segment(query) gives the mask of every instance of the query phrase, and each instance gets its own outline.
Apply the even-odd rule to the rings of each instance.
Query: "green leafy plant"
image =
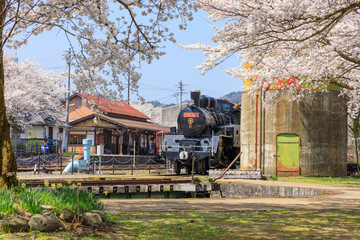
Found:
[[[1,190],[0,193],[0,212],[8,214],[10,214],[10,215],[15,213],[15,208],[13,207],[15,203],[15,193],[13,189],[8,189],[10,190]]]
[[[272,176],[271,177],[272,182],[273,181],[277,181],[278,179],[278,177],[274,175]]]
[[[103,210],[104,206],[100,201],[99,197],[93,194],[83,190],[79,190],[76,185],[68,186],[63,187],[60,183],[59,185],[53,185],[52,188],[28,188],[25,186],[12,188],[0,191],[0,212],[5,213],[10,215],[15,213],[17,208],[19,208],[32,214],[41,214],[43,211],[43,205],[53,206],[55,209],[51,212],[56,215],[61,211],[66,209],[76,213],[80,213],[91,210]]]
[[[31,141],[27,141],[27,148],[34,148],[39,147],[45,142],[42,140],[29,140]]]
[[[279,177],[278,179],[279,181],[290,182],[312,183],[315,184],[337,184],[352,185],[357,186],[360,182],[360,178],[354,177]]]
[[[22,142],[17,142],[16,144],[16,148],[19,149],[25,149],[26,148],[26,144]]]
[[[30,188],[21,188],[20,193],[19,191],[20,204],[21,208],[26,211],[30,212],[32,215],[35,214],[41,214],[43,211],[42,204],[42,198],[37,198],[42,194],[39,194],[38,190]]]
[[[77,153],[67,152],[63,152],[65,153],[62,153],[62,155],[68,156],[71,155],[69,156],[74,155],[80,155]]]
[[[51,202],[49,204],[54,206],[56,209],[61,210],[67,209],[77,213],[78,209],[78,205],[77,188],[71,187],[65,187],[61,188],[57,188],[56,190],[52,190],[53,197]],[[103,206],[100,202],[98,197],[91,193],[81,190],[79,193],[79,207],[80,212],[91,210],[102,210]]]

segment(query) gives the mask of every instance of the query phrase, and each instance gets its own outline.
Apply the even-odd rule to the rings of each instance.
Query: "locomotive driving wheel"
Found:
[[[174,173],[175,171],[176,175],[179,175],[181,170],[181,163],[180,165],[179,161],[175,160],[174,163]]]
[[[198,173],[202,175],[206,173],[206,159],[202,159],[198,161]]]

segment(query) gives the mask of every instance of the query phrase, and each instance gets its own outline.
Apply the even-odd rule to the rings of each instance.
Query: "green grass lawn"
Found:
[[[280,177],[276,179],[278,180],[276,181],[291,182],[300,182],[304,183],[323,184],[331,185],[336,184],[347,185],[360,186],[360,178],[356,177]]]
[[[185,212],[177,212],[161,213],[157,212],[147,213],[113,213],[110,215],[119,225],[122,238],[140,239],[297,239],[334,239],[342,237],[351,237],[356,239],[360,239],[360,211],[286,211],[276,210],[274,211],[251,211],[229,212],[199,212],[195,211]]]
[[[272,210],[270,211],[242,211],[210,212],[192,211],[170,212],[108,212],[108,218],[112,223],[105,232],[100,232],[92,228],[85,229],[80,238],[76,231],[66,233],[62,232],[48,234],[40,233],[24,233],[20,236],[16,234],[6,234],[0,235],[1,239],[98,239],[342,239],[360,239],[360,210],[298,210],[294,211],[280,210]]]

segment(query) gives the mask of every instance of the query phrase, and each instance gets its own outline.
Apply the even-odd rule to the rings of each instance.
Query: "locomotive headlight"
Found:
[[[188,152],[184,151],[181,151],[179,154],[179,159],[184,160],[188,159]]]

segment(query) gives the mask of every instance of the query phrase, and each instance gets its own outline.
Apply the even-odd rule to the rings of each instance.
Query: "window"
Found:
[[[49,131],[48,137],[49,139],[53,139],[53,127],[49,127],[48,131]]]
[[[79,97],[75,97],[75,107],[78,107],[76,108],[80,107],[81,103],[81,98]]]
[[[86,137],[86,135],[69,135],[69,144],[74,145],[82,145],[83,143],[83,139],[87,138]]]

